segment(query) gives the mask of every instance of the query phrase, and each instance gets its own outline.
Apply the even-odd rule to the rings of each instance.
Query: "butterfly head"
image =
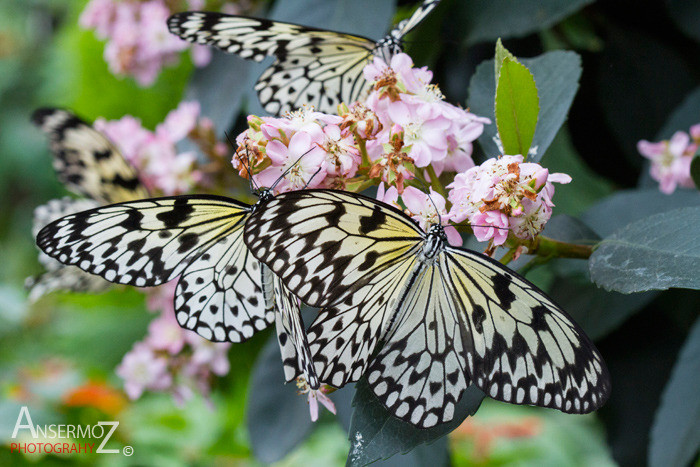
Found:
[[[425,238],[422,254],[425,260],[429,260],[437,256],[447,242],[447,237],[441,224],[433,224],[429,229]]]
[[[378,41],[374,50],[374,55],[382,58],[387,64],[391,58],[391,57],[402,52],[403,50],[403,42],[401,37],[393,32],[388,35],[379,41]]]
[[[253,190],[253,194],[258,197],[258,201],[251,207],[251,212],[255,212],[258,207],[274,198],[273,188],[258,188]]]

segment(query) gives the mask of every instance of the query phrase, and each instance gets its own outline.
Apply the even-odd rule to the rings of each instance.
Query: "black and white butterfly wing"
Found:
[[[280,194],[251,216],[246,226],[245,240],[254,255],[267,264],[301,300],[312,306],[325,307],[309,329],[309,343],[320,382],[340,387],[361,377],[376,346],[390,320],[403,286],[413,269],[423,234],[415,223],[397,210],[381,209],[366,198],[350,193],[328,190],[308,190]]]
[[[310,344],[320,381],[335,385],[355,380],[373,351],[362,351],[368,341],[373,349],[377,338],[385,343],[366,372],[376,394],[396,415],[419,426],[428,427],[451,420],[456,402],[469,384],[475,384],[493,398],[514,403],[553,407],[566,412],[583,413],[598,409],[610,394],[609,378],[601,356],[576,324],[537,288],[497,262],[476,253],[441,244],[439,253],[425,254],[425,235],[408,216],[392,207],[360,195],[324,190],[311,190],[277,196],[279,204],[252,215],[244,238],[254,255],[267,264],[305,303],[326,307],[309,329]],[[363,295],[374,279],[384,286]],[[395,276],[381,274],[396,271]]]
[[[268,269],[267,272],[273,285],[276,314],[276,327],[278,340],[284,368],[285,378],[288,383],[301,376],[305,379],[309,387],[313,389],[318,389],[320,384],[314,368],[305,328],[301,316],[301,305],[298,298],[289,291],[283,284],[281,280]]]
[[[534,285],[490,258],[468,250],[446,247],[444,257],[443,279],[460,300],[465,319],[469,365],[473,382],[490,397],[506,402],[555,408],[567,413],[587,413],[602,407],[610,392],[609,374],[601,355],[582,330],[565,312]]]
[[[462,395],[471,382],[467,356],[471,351],[464,326],[464,318],[459,296],[455,294],[449,282],[444,280],[444,257],[439,257],[431,264],[421,264],[408,280],[404,294],[400,298],[400,307],[391,329],[384,339],[385,343],[367,371],[368,382],[381,402],[396,416],[416,426],[427,428],[453,419],[455,408]]]
[[[242,342],[274,321],[273,305],[263,291],[263,269],[258,261],[249,254],[240,237],[250,206],[230,199],[216,196],[199,195],[158,198],[117,204],[67,216],[46,226],[37,236],[37,243],[43,251],[65,264],[75,265],[90,273],[99,275],[112,282],[143,287],[159,285],[180,276],[176,290],[175,311],[179,324],[212,341]]]
[[[298,108],[305,104],[312,104],[318,111],[335,113],[340,102],[351,102],[358,99],[369,86],[362,76],[362,70],[376,45],[374,41],[363,37],[271,20],[209,12],[183,12],[171,16],[168,21],[170,31],[187,41],[214,46],[226,52],[236,54],[243,58],[259,61],[270,55],[277,59],[261,76],[255,87],[264,108],[270,113],[278,115]]]
[[[87,292],[98,293],[106,290],[112,285],[99,276],[89,274],[74,266],[65,266],[53,258],[40,251],[38,261],[45,267],[46,271],[40,275],[27,278],[25,285],[29,292],[29,302],[34,302],[51,292],[63,290],[77,292]],[[65,197],[64,198],[51,200],[47,203],[39,206],[34,210],[33,231],[34,237],[46,225],[64,216],[97,207],[98,202],[87,199],[76,199]]]
[[[42,108],[34,112],[31,120],[49,136],[50,148],[54,155],[53,166],[59,178],[70,191],[105,204],[147,198],[148,194],[135,172],[115,146],[100,132],[67,110],[51,108]]]
[[[435,7],[439,4],[440,0],[424,0],[422,3],[414,12],[410,17],[402,21],[391,31],[390,36],[396,39],[401,40],[405,35],[409,33],[423,21],[432,11]]]

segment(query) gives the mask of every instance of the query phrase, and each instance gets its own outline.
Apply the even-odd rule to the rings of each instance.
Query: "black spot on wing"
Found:
[[[370,216],[364,216],[360,218],[360,233],[365,235],[376,230],[381,226],[386,223],[386,215],[383,209],[379,205],[375,205]]]
[[[187,202],[187,199],[177,199],[173,205],[171,210],[161,213],[156,216],[158,220],[162,221],[164,223],[165,227],[169,229],[178,227],[189,218],[194,211],[194,207]]]

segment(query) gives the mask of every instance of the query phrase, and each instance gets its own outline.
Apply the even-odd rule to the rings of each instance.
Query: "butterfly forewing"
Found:
[[[50,138],[50,147],[54,155],[54,166],[59,178],[69,190],[105,204],[138,199],[147,198],[148,193],[139,180],[137,175],[116,147],[102,134],[70,112],[61,109],[46,108],[35,111],[31,120],[42,129]]]
[[[413,256],[423,235],[416,223],[396,209],[387,209],[360,195],[332,190],[306,190],[279,194],[251,216],[245,227],[245,241],[253,255],[268,265],[302,301],[311,306],[322,307],[340,303],[349,295],[371,281],[375,275]]]
[[[411,16],[405,20],[401,21],[391,32],[391,36],[398,38],[401,38],[410,32],[421,23],[438,4],[439,4],[440,0],[424,0],[421,5],[417,8]]]
[[[445,253],[444,280],[449,282],[451,289],[460,297],[467,323],[468,349],[473,382],[492,398],[507,402],[552,407],[568,413],[588,413],[602,406],[609,396],[610,388],[609,376],[604,361],[595,347],[576,323],[541,291],[529,282],[491,259],[470,251],[447,247]]]

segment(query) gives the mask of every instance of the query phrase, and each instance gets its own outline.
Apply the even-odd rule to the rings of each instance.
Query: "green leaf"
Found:
[[[599,202],[588,210],[581,216],[581,220],[595,231],[600,237],[604,238],[610,235],[615,231],[631,223],[652,215],[683,207],[700,206],[700,197],[696,192],[688,190],[678,190],[670,195],[665,195],[656,188],[652,189],[624,190],[619,191]]]
[[[507,38],[514,37],[521,37],[536,31],[546,29],[579,10],[584,6],[593,2],[593,0],[570,0],[566,1],[556,0],[471,0],[469,1],[459,2],[462,6],[459,19],[460,28],[465,31],[467,44],[494,40],[499,37]]]
[[[572,176],[572,182],[568,184],[555,184],[555,190],[554,201],[556,205],[554,212],[577,216],[581,214],[593,204],[604,197],[610,195],[613,191],[613,185],[609,181],[590,169],[577,152],[570,139],[568,128],[564,127],[556,136],[540,163],[548,169],[550,173],[561,172]]]
[[[495,113],[498,130],[505,154],[522,154],[526,159],[534,136],[539,110],[539,98],[537,92],[537,87],[533,76],[525,66],[510,58],[505,58],[500,69],[496,91],[495,104]]]
[[[617,328],[630,317],[652,301],[660,292],[652,291],[630,294],[625,294],[603,290],[584,278],[568,277],[557,277],[549,290],[551,298],[565,310],[584,330],[587,336],[593,340],[597,340],[605,336]]]
[[[700,227],[700,207],[692,207],[679,209],[651,216],[624,227],[602,241],[589,260],[589,265],[592,281],[606,289],[627,293],[651,290],[664,290],[672,287],[700,289],[700,276],[694,273],[700,269],[700,236],[696,235]]]
[[[516,57],[512,55],[512,53],[505,48],[502,43],[500,38],[496,41],[495,58],[495,66],[494,70],[496,86],[498,84],[498,80],[500,75],[500,70],[503,63],[506,58],[510,59],[517,62]]]
[[[455,409],[455,417],[451,422],[428,429],[419,429],[391,415],[373,393],[365,378],[356,384],[356,394],[353,403],[355,409],[353,413],[349,435],[351,445],[347,464],[351,466],[360,466],[382,459],[386,459],[398,453],[405,453],[424,443],[433,443],[459,426],[466,417],[474,414],[479,407],[484,397],[484,393],[474,386],[468,387]],[[433,461],[438,460],[433,456]]]
[[[529,159],[532,163],[539,161],[550,145],[565,120],[577,89],[581,71],[580,57],[575,52],[555,51],[546,53],[535,58],[520,60],[532,73],[537,84],[540,108],[538,121],[532,144],[538,148],[537,154]],[[495,119],[495,85],[494,64],[491,60],[480,63],[470,83],[468,106],[475,114]],[[497,125],[487,125],[478,141],[488,157],[494,157],[499,154],[499,150],[493,139],[497,132]]]
[[[678,359],[673,369],[669,382],[664,390],[651,432],[649,450],[649,464],[653,467],[657,467],[676,465],[687,465],[697,455],[700,444],[700,370],[700,320],[697,320],[691,330],[681,351]]]
[[[687,36],[692,38],[697,41],[700,41],[700,4],[695,0],[670,0],[664,3],[666,3],[670,17],[675,21],[678,26]]]
[[[257,459],[265,463],[271,463],[280,460],[308,437],[313,424],[310,419],[308,403],[306,397],[298,395],[295,383],[285,384],[285,380],[276,336],[271,335],[254,366],[250,381],[247,411],[247,424],[252,449]]]
[[[676,107],[671,115],[667,120],[663,127],[656,136],[655,140],[658,141],[670,138],[676,131],[688,131],[690,127],[700,121],[700,86],[686,96],[682,103]]]

